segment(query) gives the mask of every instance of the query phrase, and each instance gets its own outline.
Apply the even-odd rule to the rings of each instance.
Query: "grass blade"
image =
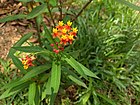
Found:
[[[140,7],[133,4],[125,0],[115,0],[131,8],[135,10],[140,11]]]

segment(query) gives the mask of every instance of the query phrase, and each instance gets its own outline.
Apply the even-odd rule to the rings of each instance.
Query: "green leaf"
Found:
[[[61,65],[60,64],[56,64],[56,63],[54,60],[52,64],[51,77],[51,89],[52,87],[54,91],[53,92],[53,93],[57,93],[59,89],[61,76]]]
[[[19,82],[20,78],[19,78],[15,80],[14,80],[11,82],[6,84],[1,88],[0,89],[1,90],[14,87],[19,85],[27,81],[21,82]]]
[[[45,33],[44,37],[46,37],[51,44],[54,44],[54,47],[57,48],[57,47],[54,40],[53,39],[53,38],[50,31],[44,23],[43,24],[43,25]]]
[[[92,77],[99,79],[100,78],[95,75],[97,74],[95,74],[83,65],[81,63],[77,62],[83,70],[86,75]]]
[[[20,84],[22,85],[15,86],[17,87],[7,89],[0,97],[0,99],[2,99],[10,96],[17,93],[18,92],[19,92],[23,89],[29,86],[30,82],[28,81],[24,83]]]
[[[17,0],[19,1],[27,3],[28,2],[33,1],[31,0]]]
[[[51,78],[49,78],[47,82],[44,83],[44,91],[43,89],[41,100],[43,100],[46,96],[47,95],[51,95]]]
[[[86,88],[87,88],[86,84],[76,75],[73,71],[65,68],[65,69],[62,70],[67,73],[69,78],[74,82],[80,86],[82,86]]]
[[[21,72],[22,73],[24,74],[28,72],[23,68],[23,64],[22,63],[17,57],[13,55],[13,56],[10,57],[12,58],[14,65],[15,63],[15,65]]]
[[[40,105],[40,85],[37,85],[36,90],[35,99],[35,103],[32,105]]]
[[[3,18],[0,19],[0,23],[4,22],[11,21],[19,19],[23,19],[26,18],[27,15],[23,14],[16,14],[18,15],[11,16],[7,16]]]
[[[135,10],[140,11],[140,6],[137,6],[125,0],[115,0],[117,1],[123,4],[124,4],[129,7]]]
[[[25,52],[32,53],[44,51],[46,50],[38,46],[23,46],[21,47],[11,47],[16,50]]]
[[[25,74],[25,76],[19,81],[24,81],[29,79],[41,73],[42,73],[47,70],[50,69],[51,65],[47,64],[49,65],[44,65],[33,68],[33,69]]]
[[[54,101],[57,94],[60,86],[61,72],[61,65],[57,63],[56,63],[54,60],[52,64],[51,77],[51,85],[50,83],[51,89],[51,94],[50,105],[54,105]]]
[[[13,47],[19,47],[20,46],[27,40],[32,36],[32,33],[27,33],[29,34],[25,34],[22,38],[21,36],[21,39],[14,44]],[[8,56],[11,56],[9,57],[13,56],[13,54],[17,51],[15,49],[11,48],[9,52]]]
[[[81,97],[81,105],[86,105],[86,104],[90,97],[91,93],[90,91],[86,93]]]
[[[57,4],[57,0],[49,0],[49,4],[53,5],[51,6],[56,6]]]
[[[42,5],[36,7],[27,15],[27,19],[30,19],[38,16],[47,11],[47,5],[46,4],[42,4]]]
[[[47,70],[50,69],[51,65],[41,65],[43,66],[39,66],[35,68],[34,68],[30,71],[25,74],[26,75],[22,77],[24,78],[18,79],[17,80],[7,84],[3,87],[1,88],[3,89],[12,87],[10,88],[12,88],[24,83],[25,82],[29,80],[31,78],[41,73],[42,73]]]
[[[65,59],[69,65],[70,64],[82,77],[85,77],[83,78],[87,79],[87,77],[84,72],[83,70],[77,61],[73,58],[72,57],[68,58],[66,57]]]
[[[105,96],[101,94],[98,93],[96,94],[107,102],[111,104],[112,105],[116,105],[116,103],[112,100]]]
[[[33,105],[36,92],[36,83],[34,81],[33,83],[29,85],[28,100],[29,104],[29,105]]]
[[[87,88],[86,84],[82,81],[79,79],[78,79],[71,75],[67,76],[74,82],[80,86],[84,86],[82,87]]]
[[[40,27],[40,26],[43,21],[43,17],[44,16],[41,15],[37,16],[36,21],[38,29],[39,31]]]

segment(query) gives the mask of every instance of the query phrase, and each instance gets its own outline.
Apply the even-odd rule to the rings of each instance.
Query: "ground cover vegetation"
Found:
[[[28,12],[24,14],[19,13],[11,16],[7,16],[0,19],[0,23],[25,19],[33,21],[35,25],[31,26],[37,29],[37,33],[29,33],[22,36],[20,40],[16,42],[10,50],[8,56],[13,61],[0,59],[0,62],[4,69],[3,73],[0,72],[0,104],[3,105],[44,105],[140,105],[140,40],[140,15],[138,10],[140,10],[138,6],[135,6],[140,2],[134,0],[128,2],[124,0],[91,0],[87,1],[83,0],[70,0],[66,1],[60,0],[37,0],[33,1],[19,0],[16,2],[22,2],[25,7],[27,7]],[[37,37],[37,43],[33,43],[28,40],[32,37]],[[11,68],[11,63],[17,67]]]

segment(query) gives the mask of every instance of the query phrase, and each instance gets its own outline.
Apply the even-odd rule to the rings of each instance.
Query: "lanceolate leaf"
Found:
[[[135,10],[140,11],[140,6],[137,6],[125,0],[115,0],[117,1],[128,6],[129,7]]]
[[[45,84],[44,82],[44,91],[43,89],[41,100],[43,100],[46,96],[47,95],[51,95],[51,80],[50,76],[48,80]]]
[[[95,74],[83,65],[75,60],[75,59],[71,57],[69,58],[65,58],[65,59],[77,72],[86,79],[88,78],[85,76],[95,77],[93,78],[98,78],[99,79]]]
[[[31,81],[27,81],[27,82],[21,84],[13,88],[10,88],[5,91],[0,97],[0,99],[2,99],[10,96],[16,93],[29,86],[30,82]]]
[[[112,105],[116,105],[116,103],[114,101],[103,95],[98,93],[97,95],[103,99],[107,102],[111,104]]]
[[[92,77],[100,79],[98,78],[100,77],[95,76],[97,75],[95,74],[83,65],[81,63],[77,62],[81,67],[86,75]]]
[[[43,37],[46,37],[51,44],[54,44],[54,47],[57,48],[57,47],[53,39],[50,31],[44,23],[43,25],[45,32],[45,36]]]
[[[18,41],[12,46],[14,47],[19,47],[20,46],[27,40],[32,36],[32,33],[27,33],[29,34],[26,34]],[[15,49],[11,48],[9,52],[8,56],[11,56],[9,57],[13,56],[13,54],[17,51]]]
[[[51,65],[41,65],[43,66],[39,66],[35,68],[34,68],[30,71],[25,74],[25,76],[22,76],[24,77],[19,80],[13,82],[5,85],[2,89],[9,88],[11,87],[12,88],[24,83],[25,82],[32,78],[33,77],[41,73],[42,73],[47,70],[50,69]]]
[[[72,70],[67,69],[63,69],[64,72],[67,72],[69,78],[78,85],[81,86],[85,87],[86,88],[87,88],[86,84],[75,74]]]
[[[27,15],[23,14],[16,14],[18,15],[11,16],[7,16],[1,19],[0,18],[0,23],[4,22],[11,21],[19,19],[23,19],[26,18]]]
[[[86,93],[81,97],[81,105],[86,105],[86,104],[90,97],[91,93],[90,91]]]
[[[42,5],[36,7],[27,15],[27,19],[30,19],[36,17],[44,12],[46,12],[47,8],[46,4],[42,4]]]
[[[37,67],[32,69],[32,70],[25,74],[25,76],[19,81],[24,81],[29,79],[41,73],[42,73],[47,70],[50,69],[51,65],[47,64],[49,65],[45,65],[39,66]]]
[[[31,0],[17,0],[23,2],[29,2],[33,0]]]
[[[13,61],[13,62],[16,66],[21,72],[22,73],[24,74],[28,72],[23,68],[23,64],[22,63],[17,57],[13,55],[12,57],[11,55],[11,57]]]
[[[29,104],[29,105],[33,105],[35,97],[36,91],[36,83],[34,81],[33,83],[29,85],[28,100]]]
[[[51,73],[51,85],[50,83],[51,87],[51,94],[50,105],[54,105],[54,101],[57,94],[60,86],[61,72],[61,65],[56,63],[57,62],[53,61]]]
[[[82,87],[87,88],[86,84],[82,81],[79,79],[78,79],[71,75],[67,76],[74,82],[80,86],[84,86]]]
[[[17,50],[20,51],[31,53],[39,52],[44,51],[46,50],[38,46],[23,46],[21,47],[12,47],[12,48]]]
[[[61,65],[60,64],[56,64],[56,63],[57,62],[53,61],[51,73],[51,89],[52,87],[54,91],[52,92],[57,93],[58,92],[60,84],[61,74]]]
[[[82,77],[85,77],[83,78],[87,79],[87,77],[84,72],[80,65],[78,63],[74,58],[70,57],[71,58],[65,58],[65,59],[69,65],[70,64]]]

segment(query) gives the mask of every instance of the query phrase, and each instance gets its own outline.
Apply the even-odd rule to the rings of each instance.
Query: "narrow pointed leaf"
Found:
[[[61,72],[61,65],[60,64],[56,64],[56,63],[54,60],[52,64],[51,77],[51,94],[50,105],[54,105],[54,101],[57,94],[60,86]]]
[[[140,11],[140,6],[137,6],[125,0],[115,0],[131,8],[135,10]]]
[[[16,14],[18,15],[11,16],[7,16],[3,18],[0,19],[0,23],[4,22],[11,21],[19,19],[23,19],[26,18],[27,15],[23,14]]]
[[[24,74],[28,72],[23,68],[23,64],[22,63],[17,57],[13,55],[12,57],[11,55],[11,57],[13,61],[13,62],[16,66],[21,72],[22,73]]]
[[[38,46],[23,46],[21,47],[11,47],[16,50],[25,52],[32,53],[44,51],[46,50]]]
[[[82,81],[78,79],[71,75],[67,76],[74,82],[80,86],[84,86],[82,87],[87,88],[86,84]]]
[[[51,65],[47,64],[49,65],[45,65],[39,66],[37,67],[32,69],[32,70],[25,74],[25,76],[19,81],[24,81],[29,79],[41,73],[42,73],[47,70],[50,69]]]
[[[116,103],[112,100],[101,94],[98,93],[96,94],[107,102],[111,104],[112,105],[116,105]]]
[[[33,105],[36,92],[36,83],[34,81],[33,83],[29,85],[28,100],[29,104],[29,105]]]
[[[55,63],[57,62],[53,62],[52,66],[51,75],[51,89],[52,87],[54,91],[52,92],[57,93],[58,92],[60,84],[61,74],[61,66],[59,63],[59,65]]]
[[[0,99],[2,99],[10,96],[17,93],[18,92],[25,88],[29,86],[30,82],[31,81],[28,81],[24,83],[13,88],[10,88],[5,91],[0,97]]]
[[[41,100],[43,100],[46,96],[47,95],[51,95],[51,78],[47,79],[49,80],[44,84],[44,91],[43,89]]]
[[[40,105],[40,85],[37,85],[36,90],[35,98],[34,103],[33,105]]]
[[[20,46],[32,36],[32,33],[27,33],[29,34],[25,34],[22,38],[21,36],[21,39],[14,44],[13,47],[19,47]],[[11,48],[8,55],[9,57],[13,56],[13,54],[17,51],[15,49]]]
[[[48,41],[52,44],[54,44],[54,47],[57,48],[57,47],[54,40],[53,39],[53,38],[50,31],[44,23],[43,25],[45,32],[44,38],[45,37],[46,37]]]
[[[71,57],[69,58],[66,57],[65,59],[69,65],[70,64],[82,77],[85,77],[83,78],[87,79],[87,77],[84,72],[80,65],[78,63],[75,59]]]
[[[46,4],[42,4],[42,5],[36,7],[27,15],[27,19],[30,19],[36,17],[41,14],[47,11],[47,7]]]
[[[92,77],[99,79],[100,78],[95,75],[97,74],[95,74],[83,65],[81,63],[77,62],[83,70],[86,75]]]

